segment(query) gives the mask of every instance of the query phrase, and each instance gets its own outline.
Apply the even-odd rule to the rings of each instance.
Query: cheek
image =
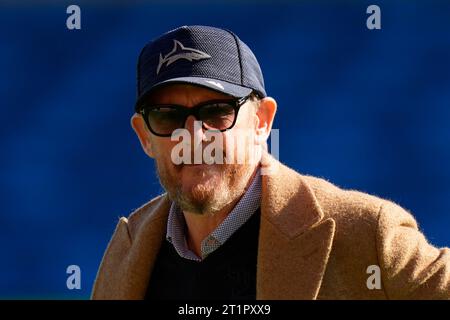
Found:
[[[248,107],[244,108],[239,112],[238,117],[236,121],[235,127],[242,129],[254,130],[256,127],[257,116],[253,107],[246,106]]]
[[[166,167],[172,164],[171,155],[172,150],[174,146],[179,142],[175,141],[171,141],[169,136],[169,138],[158,138],[153,141],[153,145],[154,155],[156,160],[160,165],[164,165]]]
[[[253,108],[245,108],[240,112],[235,125],[231,131],[224,133],[224,139],[227,150],[227,153],[233,159],[234,163],[241,164],[243,163],[248,164],[253,164],[258,158],[258,146],[256,142],[257,140],[257,130],[258,118]],[[232,156],[228,152],[231,149],[235,150]]]
[[[255,143],[254,144],[255,138],[254,131],[247,126],[233,128],[230,132],[225,133],[223,139],[226,152],[226,156],[231,160],[233,164],[238,164],[249,163],[249,162],[254,151]]]
[[[231,131],[231,134],[226,138],[230,139],[234,139],[235,143],[243,143],[248,144],[253,142],[254,140],[252,137],[256,134],[256,130],[257,124],[256,125],[257,118],[256,114],[252,113],[254,112],[248,108],[244,109],[246,110],[242,110],[242,115],[240,112],[237,120],[235,125]]]

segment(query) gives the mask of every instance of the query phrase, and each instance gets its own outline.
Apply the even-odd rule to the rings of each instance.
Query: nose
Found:
[[[189,132],[191,136],[191,137],[196,139],[196,141],[205,141],[206,139],[204,132],[203,125],[201,122],[196,119],[193,115],[189,115],[185,123],[185,127]]]

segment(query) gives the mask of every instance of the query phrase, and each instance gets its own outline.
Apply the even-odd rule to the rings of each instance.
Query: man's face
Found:
[[[141,127],[146,125],[141,121],[134,120],[133,125],[140,138],[144,148],[149,155],[155,159],[158,174],[160,181],[172,200],[176,202],[184,211],[200,214],[214,214],[243,194],[248,182],[254,171],[258,161],[248,158],[249,154],[243,155],[247,163],[236,163],[243,152],[247,153],[251,148],[237,148],[237,142],[242,143],[243,133],[256,133],[260,120],[257,115],[256,108],[253,101],[249,100],[241,106],[235,124],[232,129],[220,133],[222,140],[220,151],[226,159],[228,150],[234,150],[234,162],[218,164],[189,164],[174,164],[172,150],[181,141],[172,141],[171,137],[161,137],[153,135],[146,126],[144,134]],[[182,105],[190,108],[206,101],[221,99],[234,99],[229,96],[202,87],[179,84],[174,84],[157,90],[148,99],[153,104],[173,104]],[[200,127],[195,128],[193,122],[197,120],[192,115],[186,119],[185,128],[191,134],[190,149],[193,161],[194,147],[194,139],[200,143],[198,149],[201,149],[202,155],[205,147],[215,140],[207,141],[204,130]],[[251,134],[248,134],[249,139],[245,139],[244,143],[255,146],[255,139],[251,139]],[[142,135],[148,135],[143,143]]]

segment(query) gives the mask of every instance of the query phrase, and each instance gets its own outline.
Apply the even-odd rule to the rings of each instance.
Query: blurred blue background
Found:
[[[119,217],[125,215],[162,191],[155,174],[153,161],[145,156],[129,124],[136,92],[135,81],[136,60],[142,45],[164,32],[184,24],[201,24],[229,28],[253,49],[263,69],[267,92],[278,101],[279,107],[274,128],[280,129],[280,160],[302,173],[323,177],[342,187],[360,190],[393,200],[412,212],[429,241],[438,246],[450,246],[450,124],[450,1],[318,1],[300,2],[255,0],[244,2],[136,2],[126,5],[113,2],[76,2],[81,8],[81,30],[67,30],[66,25],[66,8],[71,2],[1,2],[0,7],[0,221],[1,229],[0,298],[50,298],[71,299],[88,298],[99,263]],[[370,3],[381,6],[382,29],[370,31],[366,27],[366,8]],[[66,267],[72,264],[79,265],[82,271],[81,290],[67,290],[66,285]]]

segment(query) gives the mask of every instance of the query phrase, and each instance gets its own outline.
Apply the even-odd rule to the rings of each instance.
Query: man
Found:
[[[343,190],[322,179],[300,174],[287,167],[268,154],[265,147],[277,108],[275,100],[266,96],[261,69],[251,50],[233,32],[205,26],[185,26],[169,32],[144,47],[138,61],[138,99],[131,123],[146,154],[155,159],[159,179],[166,192],[150,201],[126,218],[121,218],[102,260],[92,293],[92,299],[450,299],[450,249],[432,247],[420,232],[413,217],[393,202],[355,191]],[[205,152],[216,140],[221,141],[212,153]],[[242,140],[247,148],[237,148]]]

